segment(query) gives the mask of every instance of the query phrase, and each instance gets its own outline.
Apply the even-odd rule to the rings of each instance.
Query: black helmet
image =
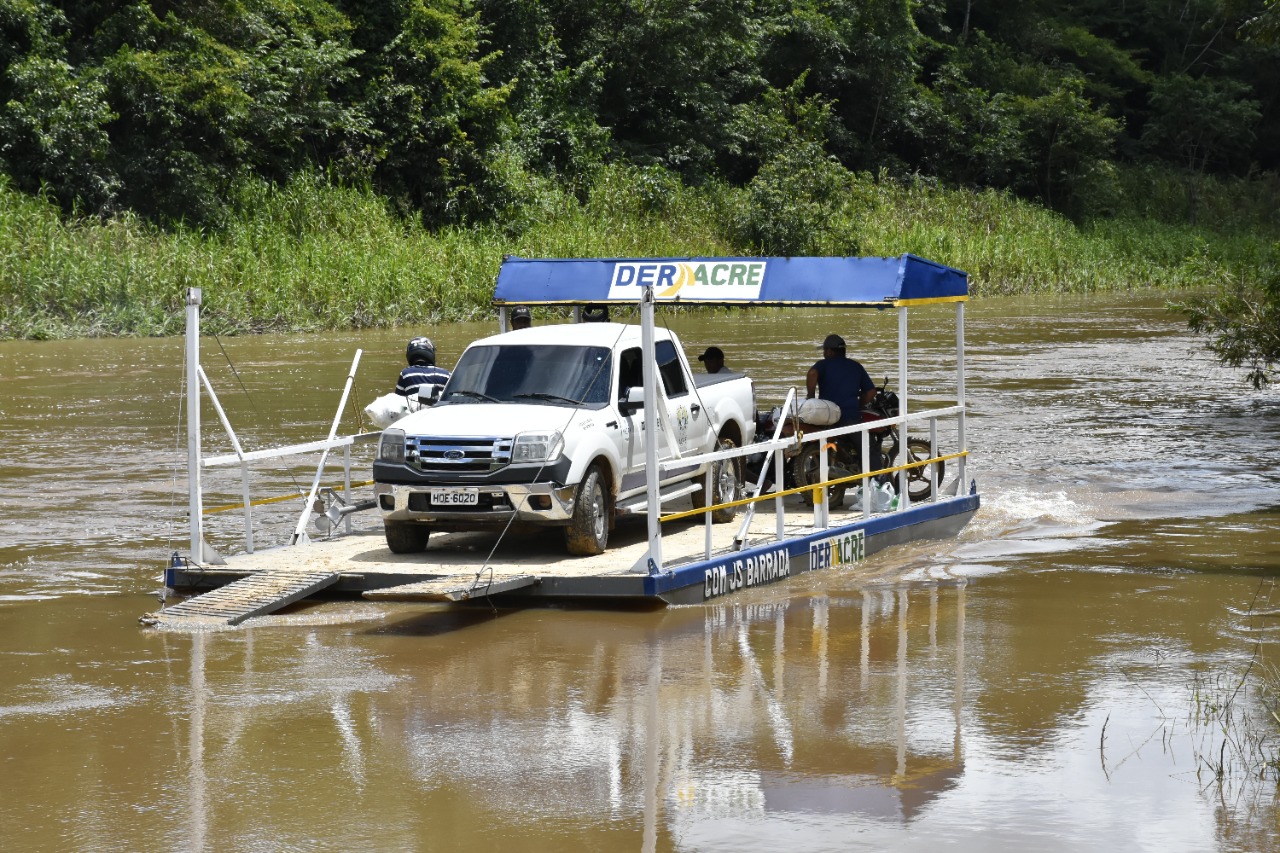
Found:
[[[409,364],[414,365],[422,364],[431,366],[435,364],[436,353],[434,343],[428,337],[415,337],[409,341],[406,350],[406,357]]]

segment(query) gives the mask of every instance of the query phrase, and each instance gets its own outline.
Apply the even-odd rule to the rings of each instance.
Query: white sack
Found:
[[[840,420],[841,414],[840,407],[828,400],[813,398],[807,399],[800,403],[798,414],[803,422],[816,426],[828,426],[836,424]]]
[[[365,415],[376,428],[384,429],[409,412],[407,398],[393,392],[382,396],[376,399],[364,409]]]

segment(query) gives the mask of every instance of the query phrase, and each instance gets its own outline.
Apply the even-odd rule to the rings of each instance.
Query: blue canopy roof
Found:
[[[958,301],[968,298],[968,280],[964,272],[908,254],[897,257],[685,258],[593,259],[541,259],[503,258],[493,299],[496,305],[578,304],[639,301],[644,285],[653,285],[656,301],[674,303],[884,307],[895,304],[928,301]]]

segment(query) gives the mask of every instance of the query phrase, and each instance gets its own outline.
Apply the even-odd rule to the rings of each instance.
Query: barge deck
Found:
[[[587,557],[565,555],[560,536],[554,532],[500,536],[498,532],[434,533],[424,553],[392,554],[378,526],[329,539],[226,557],[226,565],[200,567],[181,563],[165,570],[165,586],[202,595],[141,618],[148,624],[181,625],[232,624],[288,606],[314,591],[360,596],[367,599],[463,602],[488,598],[516,603],[575,599],[682,604],[699,603],[737,590],[778,581],[804,572],[857,562],[881,549],[912,540],[955,536],[979,507],[977,493],[917,505],[906,510],[866,516],[856,508],[831,508],[826,527],[815,526],[812,509],[806,513],[796,497],[760,500],[742,547],[736,549],[740,523],[712,525],[710,550],[700,515],[670,522],[662,537],[666,554],[663,570],[653,575],[647,565],[649,548],[644,521],[620,522],[605,553]],[[272,606],[248,593],[249,585],[281,584]],[[777,534],[776,501],[786,500],[781,539]],[[238,609],[221,607],[229,590],[244,604]],[[312,587],[302,595],[286,582],[291,577]]]

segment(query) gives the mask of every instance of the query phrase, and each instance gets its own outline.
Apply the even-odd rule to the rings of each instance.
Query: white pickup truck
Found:
[[[373,470],[377,503],[382,512],[387,543],[394,553],[424,550],[431,530],[457,530],[562,527],[569,554],[601,554],[617,517],[647,512],[641,340],[640,327],[613,323],[544,325],[477,340],[464,351],[437,403],[403,417],[383,431]],[[656,441],[659,460],[694,455],[755,440],[753,381],[741,373],[694,374],[674,333],[655,329],[657,373],[662,389]],[[705,465],[680,466],[662,473],[660,488],[663,502],[689,495],[695,507],[706,506]],[[713,464],[713,505],[739,497],[742,471],[731,462]],[[732,521],[736,507],[712,512],[715,521]]]

